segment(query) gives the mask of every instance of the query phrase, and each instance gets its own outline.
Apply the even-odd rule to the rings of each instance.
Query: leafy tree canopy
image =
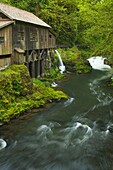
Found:
[[[39,15],[42,19],[43,19],[48,23],[50,24],[53,30],[53,31],[56,35],[58,44],[63,44],[61,43],[71,46],[69,45],[74,45],[76,40],[76,36],[77,26],[78,19],[77,12],[78,12],[77,5],[74,0],[69,1],[67,0],[49,0],[49,1],[46,5],[41,11]]]
[[[0,1],[32,12],[36,15],[38,16],[46,22],[52,27],[52,30],[56,36],[58,45],[59,44],[64,44],[68,46],[72,46],[77,45],[82,49],[86,50],[91,53],[89,54],[92,55],[99,55],[103,54],[112,55],[113,51],[113,18],[113,1],[111,0],[32,0],[2,0]]]

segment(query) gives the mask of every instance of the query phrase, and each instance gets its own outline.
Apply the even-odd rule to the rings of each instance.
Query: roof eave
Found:
[[[14,21],[12,21],[10,22],[5,24],[0,27],[0,29],[1,29],[9,25],[14,23]]]
[[[32,24],[38,26],[45,27],[49,29],[50,27],[51,29],[51,26],[45,23],[45,25],[37,23],[38,24],[31,22],[23,20],[15,19],[14,18],[15,21],[24,22],[30,24]]]
[[[13,18],[5,12],[4,11],[0,9],[0,11],[10,19],[13,20]]]

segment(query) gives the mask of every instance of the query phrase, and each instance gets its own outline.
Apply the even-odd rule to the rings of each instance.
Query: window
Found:
[[[53,35],[49,34],[49,38],[52,38],[52,36]]]
[[[30,41],[38,41],[38,39],[37,32],[33,31],[35,32],[30,32]]]
[[[3,44],[4,42],[4,37],[0,37],[0,44]]]
[[[20,32],[18,32],[18,41],[20,41],[24,40],[24,31]]]

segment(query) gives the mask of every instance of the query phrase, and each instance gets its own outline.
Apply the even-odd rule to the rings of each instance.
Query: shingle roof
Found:
[[[0,21],[0,29],[9,25],[15,22],[13,21]]]
[[[11,6],[8,5],[3,3],[0,3],[0,11],[6,15],[8,17],[13,20],[23,21],[29,23],[31,23],[37,25],[46,27],[50,28],[50,26],[43,21],[33,14],[27,11]]]

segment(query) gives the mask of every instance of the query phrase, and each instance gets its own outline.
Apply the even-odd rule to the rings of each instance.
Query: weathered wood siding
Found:
[[[54,33],[53,35],[50,31],[48,34],[49,34],[48,37],[48,47],[51,48],[56,48],[56,37],[54,35]]]
[[[10,65],[11,61],[10,57],[8,58],[0,58],[0,71],[6,67],[8,67]]]
[[[19,22],[17,23],[13,26],[13,49],[18,48],[20,48],[24,50],[30,50],[39,49],[39,33],[38,29],[35,25],[24,23],[21,22],[20,24]]]
[[[40,49],[55,48],[56,46],[56,37],[46,28],[42,28],[44,27],[40,28],[39,29],[39,45]]]
[[[20,25],[15,23],[13,26],[13,50],[16,48],[20,48],[24,50],[26,49],[25,42],[25,26],[24,26],[20,24]]]
[[[26,43],[26,50],[32,50],[39,49],[39,31],[37,27],[33,25],[27,25],[25,28],[25,40],[26,38],[25,42],[26,41],[25,45]]]
[[[55,36],[51,33],[49,32],[48,28],[43,27],[34,25],[32,24],[30,24],[22,22],[16,22],[16,23],[13,27],[13,51],[16,48],[20,48],[24,50],[34,50],[43,49],[52,48],[56,47]]]
[[[11,25],[6,27],[5,27],[1,29],[0,30],[0,55],[5,55],[13,53],[12,52],[12,26]]]
[[[39,48],[41,49],[48,48],[48,29],[41,27],[39,29]]]

